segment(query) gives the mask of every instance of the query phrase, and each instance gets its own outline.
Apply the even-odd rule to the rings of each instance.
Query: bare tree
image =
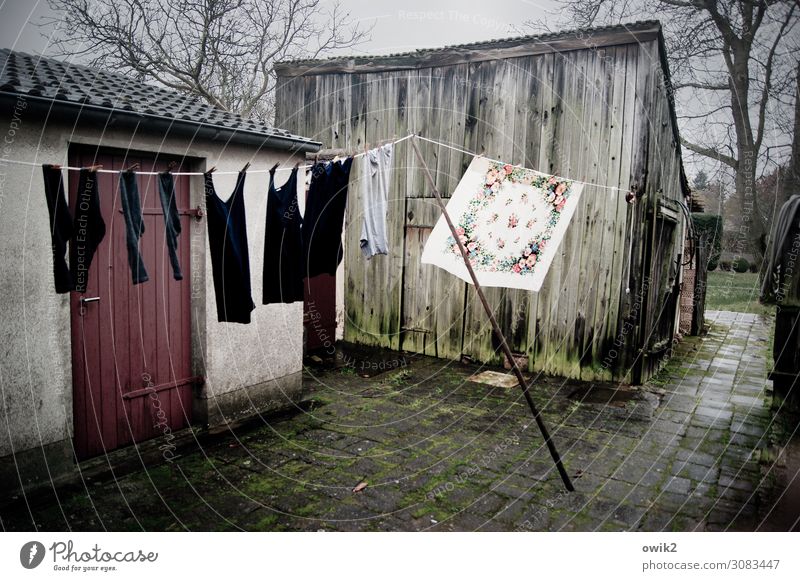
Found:
[[[276,61],[297,58],[314,58],[334,50],[352,47],[365,40],[369,32],[354,24],[349,13],[343,12],[338,2],[328,2],[325,9],[321,0],[49,0],[50,7],[59,14],[55,46],[62,55],[76,55],[91,64],[131,74],[142,80],[149,80],[179,91],[196,94],[212,104],[226,110],[271,121],[273,106],[274,77],[271,68]]]
[[[791,148],[791,153],[786,171],[785,177],[781,185],[781,202],[786,202],[793,194],[800,194],[800,60],[798,60],[796,67],[796,80],[795,95],[793,136]]]
[[[780,97],[792,93],[793,76],[791,52],[800,49],[797,28],[800,0],[560,0],[565,21],[582,27],[629,22],[634,20],[658,18],[662,22],[682,133],[693,136],[692,140],[682,137],[682,145],[695,154],[718,162],[733,174],[737,196],[741,201],[741,251],[752,250],[760,260],[765,248],[767,229],[765,218],[772,210],[759,208],[755,192],[760,166],[763,171],[766,156],[778,146],[772,138],[782,130],[770,117],[781,103]],[[529,22],[528,27],[541,28],[542,22]]]

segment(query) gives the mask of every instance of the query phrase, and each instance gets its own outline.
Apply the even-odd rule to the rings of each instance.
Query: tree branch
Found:
[[[728,83],[713,84],[709,83],[689,82],[685,82],[687,83],[673,84],[673,89],[692,88],[716,91],[726,91],[731,89]]]
[[[780,28],[779,33],[775,35],[774,41],[770,49],[765,67],[764,78],[764,84],[758,111],[758,121],[755,140],[754,141],[757,153],[759,151],[763,140],[765,125],[765,117],[766,109],[769,98],[773,68],[774,57],[778,46],[784,35],[786,28],[791,21],[796,5],[791,6]]]
[[[736,170],[738,163],[734,158],[709,147],[706,147],[689,142],[685,138],[681,138],[681,144],[690,150],[696,153],[723,163]]]
[[[334,3],[331,12],[322,0],[48,0],[53,11],[61,15],[55,45],[65,55],[80,55],[92,64],[134,75],[140,80],[151,80],[165,87],[196,95],[215,106],[244,115],[254,115],[265,120],[271,117],[272,95],[275,88],[273,65],[277,59],[306,57],[357,45],[367,37],[367,31]]]

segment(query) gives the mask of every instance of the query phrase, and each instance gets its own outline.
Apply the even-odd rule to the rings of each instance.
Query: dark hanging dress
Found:
[[[312,277],[324,273],[335,275],[338,266],[341,262],[343,254],[341,236],[344,222],[350,171],[353,157],[341,161],[316,163],[312,169],[312,179],[309,188],[303,227],[303,277]]]
[[[218,316],[219,322],[233,322],[246,324],[251,322],[251,312],[255,307],[251,293],[250,269],[245,216],[244,186],[245,173],[240,171],[233,193],[227,201],[223,202],[216,194],[211,173],[205,173],[205,194],[209,242]]]
[[[289,303],[303,300],[303,270],[301,225],[303,221],[299,211],[297,195],[297,167],[292,170],[288,180],[280,187],[275,188],[274,181],[275,168],[270,171],[270,177],[266,216],[266,224],[264,248],[263,281],[263,304],[280,303]]]

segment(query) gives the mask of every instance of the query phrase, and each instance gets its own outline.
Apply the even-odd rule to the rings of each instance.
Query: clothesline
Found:
[[[0,158],[0,163],[6,163],[37,167],[41,167],[42,163],[30,162]],[[203,176],[206,172],[169,172],[174,176]],[[249,174],[269,173],[271,169],[248,169],[245,171]],[[238,175],[240,171],[218,171],[214,170],[213,175]],[[159,175],[164,172],[148,171],[138,171],[134,172],[140,175]],[[86,168],[82,167],[62,166],[59,169],[70,171],[79,171]],[[97,169],[96,173],[103,173],[116,174],[122,170]],[[413,134],[409,134],[401,138],[387,143],[399,143],[413,137]],[[274,171],[289,171],[295,169],[294,165],[287,167],[279,167]],[[296,169],[312,169],[314,164],[307,164],[305,165],[298,165]],[[362,152],[349,156],[355,158],[364,156],[367,152]]]
[[[525,169],[541,175],[552,175],[537,170],[533,170],[523,165],[509,164],[505,161],[489,158],[485,156],[447,143],[417,135],[418,139],[439,145],[443,147],[469,155],[482,157],[492,162],[505,164],[517,168]],[[625,189],[611,186],[607,186],[595,183],[576,180],[562,176],[553,176],[576,183],[608,190],[614,190],[623,193],[628,193],[631,191]]]
[[[429,138],[412,133],[385,144],[398,144],[412,137],[472,156],[480,156],[492,162],[506,164],[506,161],[489,158],[485,156],[445,142]],[[628,194],[630,190],[612,186],[608,186],[595,183],[577,180],[562,176],[555,176],[576,183],[598,188]],[[0,158],[0,163],[7,163],[37,167],[42,165],[38,163]],[[203,176],[205,172],[170,172],[175,176]],[[252,174],[269,173],[271,169],[248,169],[247,172]],[[238,175],[239,171],[215,171],[213,175]],[[136,171],[140,175],[158,175],[163,172],[145,171]],[[69,171],[79,171],[86,168],[66,166],[60,168]],[[97,169],[97,173],[119,173],[120,170]],[[298,165],[297,169],[310,169],[315,164]],[[277,167],[276,172],[293,170],[293,167]],[[351,157],[356,158],[364,156],[367,152],[358,152]],[[508,164],[518,168],[531,169],[521,165]],[[551,175],[537,170],[530,170],[542,175]]]

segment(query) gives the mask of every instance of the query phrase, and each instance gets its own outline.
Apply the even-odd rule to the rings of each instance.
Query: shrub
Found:
[[[731,270],[732,264],[730,260],[720,260],[719,263],[720,269],[724,271],[729,271]]]
[[[722,217],[716,214],[700,213],[692,213],[692,219],[695,233],[698,239],[704,238],[709,247],[709,252],[708,269],[712,270],[716,269],[720,258],[723,233],[723,224]]]
[[[742,257],[740,257],[733,261],[732,268],[738,273],[744,273],[748,271],[750,267],[750,264],[748,260]]]

